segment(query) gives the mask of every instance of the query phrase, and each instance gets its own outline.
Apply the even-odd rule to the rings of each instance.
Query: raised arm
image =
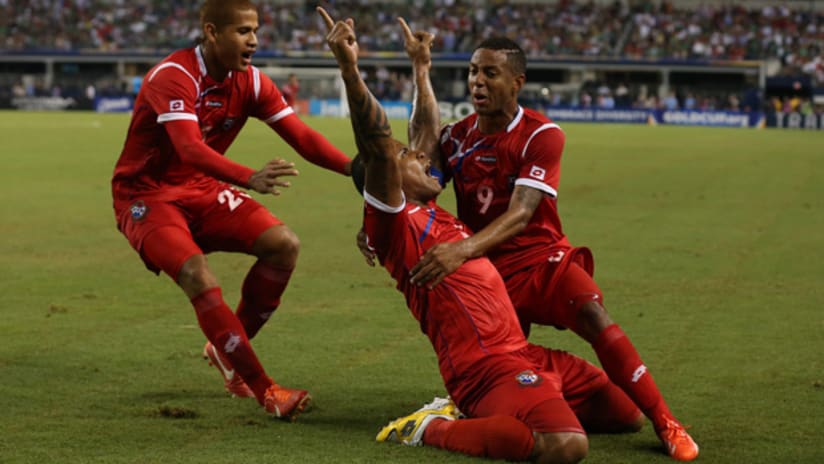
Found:
[[[365,191],[388,206],[397,206],[403,203],[402,184],[397,155],[404,146],[392,137],[392,132],[386,113],[372,94],[361,77],[357,62],[359,50],[354,30],[353,19],[335,22],[321,6],[317,8],[327,27],[327,42],[338,63],[345,86],[350,113],[350,118],[358,149],[366,165]]]
[[[440,113],[430,78],[431,58],[431,47],[435,36],[429,32],[421,31],[413,33],[404,19],[399,17],[398,21],[401,27],[404,38],[406,52],[410,59],[413,70],[414,94],[413,105],[408,128],[408,135],[410,148],[420,150],[428,154],[433,164],[437,169],[441,170],[438,147],[440,124]]]

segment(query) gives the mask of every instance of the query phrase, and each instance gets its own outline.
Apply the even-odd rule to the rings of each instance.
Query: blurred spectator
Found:
[[[727,99],[727,105],[725,109],[729,111],[740,111],[740,102],[738,96],[734,94],[730,94]]]
[[[629,90],[625,84],[621,81],[616,88],[614,93],[615,97],[615,103],[617,107],[622,108],[627,108],[631,106],[631,99],[630,95]]]
[[[674,91],[669,91],[665,98],[663,99],[662,104],[664,109],[669,110],[678,110],[680,106],[678,99]]]
[[[692,92],[688,92],[685,97],[683,106],[685,110],[692,110],[696,109],[696,100],[695,96]]]
[[[297,75],[293,73],[290,73],[287,78],[287,82],[280,87],[283,97],[287,104],[291,107],[295,108],[295,102],[297,98],[300,87]]]

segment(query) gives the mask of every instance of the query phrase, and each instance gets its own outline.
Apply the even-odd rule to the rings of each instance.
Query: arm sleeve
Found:
[[[557,197],[557,190],[560,178],[560,162],[565,142],[565,136],[560,127],[553,123],[549,123],[541,126],[531,134],[524,147],[521,156],[522,160],[521,169],[514,185],[523,185],[538,189],[553,197]]]
[[[351,159],[332,144],[321,134],[308,126],[293,113],[277,121],[269,124],[282,138],[304,158],[315,165],[343,174],[346,172],[345,168]]]
[[[249,187],[248,181],[255,170],[231,160],[214,150],[200,139],[200,130],[196,122],[188,120],[167,121],[164,126],[171,141],[182,162],[186,163],[211,176],[223,181],[245,188]]]
[[[248,189],[248,179],[256,171],[230,160],[210,147],[203,141],[195,109],[199,89],[197,81],[181,65],[174,63],[167,63],[157,68],[145,82],[147,99],[153,110],[158,115],[157,122],[162,124],[180,160],[217,179],[243,187]]]
[[[299,154],[308,161],[321,167],[343,174],[347,164],[351,159],[333,145],[322,135],[305,124],[286,103],[281,92],[268,76],[254,69],[253,79],[256,90],[256,107],[255,116],[262,120],[274,130]]]
[[[405,241],[409,233],[406,229],[406,214],[401,214],[405,209],[405,202],[397,207],[391,207],[371,197],[367,192],[365,196],[363,228],[367,236],[367,243],[376,253],[382,265],[386,258],[390,256],[393,241],[400,244]],[[404,249],[404,246],[398,246],[397,249]]]

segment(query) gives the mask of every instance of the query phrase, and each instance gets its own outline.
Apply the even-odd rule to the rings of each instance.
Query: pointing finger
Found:
[[[403,17],[398,17],[397,19],[402,28],[404,37],[407,42],[411,39],[413,38],[413,34],[410,28],[407,23],[404,19]]]
[[[320,14],[323,19],[328,31],[332,30],[334,26],[334,21],[326,11],[323,7],[318,6],[317,8],[316,6],[316,11]]]

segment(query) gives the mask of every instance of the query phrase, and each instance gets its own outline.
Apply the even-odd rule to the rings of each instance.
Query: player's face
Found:
[[[430,174],[431,165],[431,161],[427,155],[423,152],[418,150],[412,150],[407,147],[403,147],[397,156],[399,156],[402,176],[403,190],[409,200],[424,202],[428,201],[436,197],[441,192],[442,187],[438,179]]]
[[[472,103],[476,112],[481,116],[489,116],[498,114],[504,111],[510,111],[517,106],[517,96],[524,81],[524,76],[515,74],[508,63],[505,51],[480,48],[474,52],[470,61],[468,77],[468,85]]]
[[[234,11],[234,17],[230,23],[215,32],[208,40],[213,43],[214,56],[212,64],[217,68],[217,73],[224,77],[231,70],[244,72],[251,63],[251,57],[255,52],[258,44],[256,34],[259,25],[257,12],[253,9],[242,9]]]

